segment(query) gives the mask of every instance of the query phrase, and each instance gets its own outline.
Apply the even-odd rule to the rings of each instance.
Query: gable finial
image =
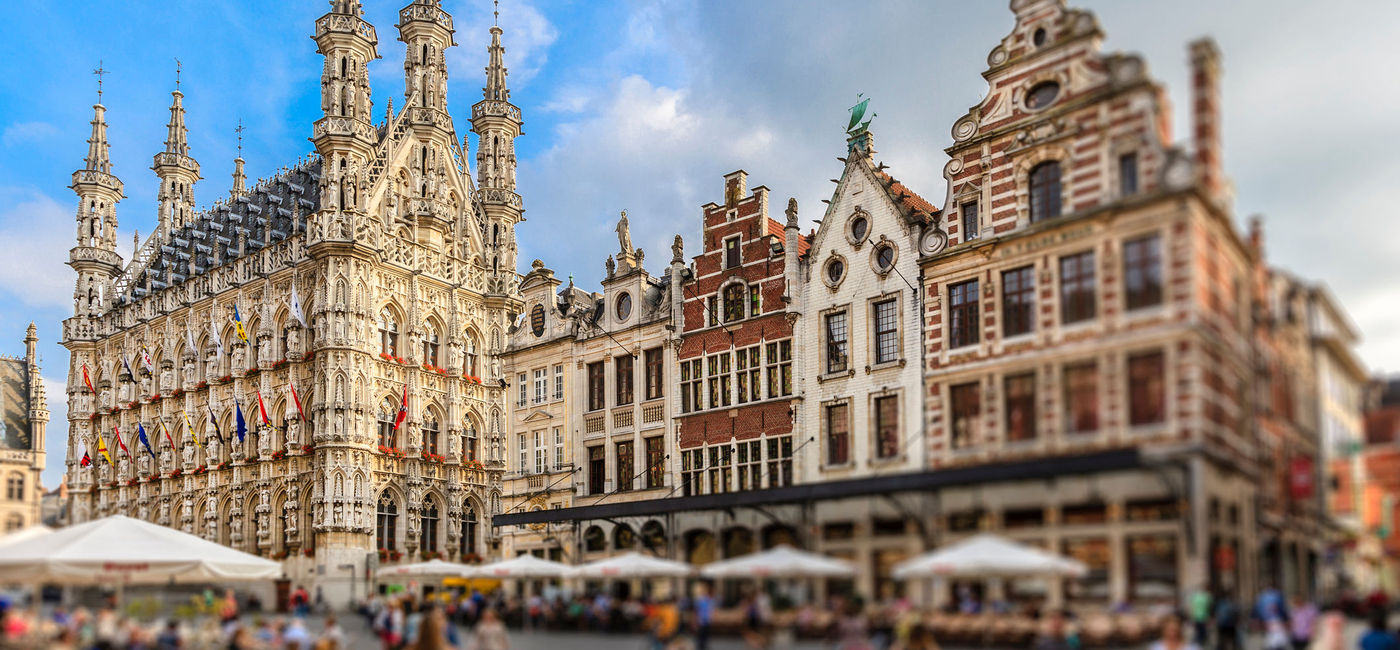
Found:
[[[499,27],[499,0],[493,0],[494,8],[493,14],[494,20],[494,25]]]
[[[180,88],[181,82],[181,77],[182,65],[181,61],[177,58],[175,58],[176,66],[176,79],[175,84],[177,92]]]
[[[242,134],[245,130],[240,117],[237,126],[234,130],[237,137],[237,158],[241,159],[242,139]]]

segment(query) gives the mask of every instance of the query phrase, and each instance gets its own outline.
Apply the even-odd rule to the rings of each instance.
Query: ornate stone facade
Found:
[[[39,480],[46,462],[45,439],[49,413],[36,351],[38,338],[36,326],[31,323],[26,332],[24,357],[0,357],[0,475],[5,490],[0,505],[0,531],[9,532],[40,523],[40,504],[43,491]]]
[[[513,314],[520,312],[513,234],[522,206],[514,187],[513,138],[520,134],[520,111],[509,103],[499,28],[493,28],[485,98],[472,109],[472,130],[491,143],[475,183],[447,109],[445,49],[452,45],[452,19],[435,1],[417,0],[400,12],[400,38],[406,45],[404,108],[373,123],[367,63],[376,58],[377,35],[355,0],[339,0],[316,22],[314,37],[323,56],[322,117],[311,128],[316,153],[245,190],[239,167],[230,197],[199,213],[192,209],[198,166],[187,150],[181,94],[176,90],[166,148],[155,161],[162,188],[159,227],[127,262],[116,253],[114,208],[123,187],[110,168],[103,106],[97,104],[86,166],[74,174],[80,236],[69,261],[78,273],[74,316],[64,321],[64,345],[72,352],[68,383],[70,435],[66,462],[74,522],[118,512],[171,526],[247,551],[284,560],[288,578],[321,588],[326,599],[349,597],[352,576],[370,563],[478,553],[487,544],[484,525],[500,505],[504,393],[500,351]],[[95,463],[81,467],[85,452]]]

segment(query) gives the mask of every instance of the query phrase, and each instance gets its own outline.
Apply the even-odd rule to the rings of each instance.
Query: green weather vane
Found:
[[[859,93],[857,96],[859,102],[849,109],[851,113],[851,118],[846,131],[848,135],[853,136],[861,134],[867,131],[870,123],[878,114],[872,112],[867,120],[865,116],[870,100],[869,98],[863,98],[863,93]]]

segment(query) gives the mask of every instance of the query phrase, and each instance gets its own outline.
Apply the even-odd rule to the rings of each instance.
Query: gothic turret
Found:
[[[194,207],[193,184],[200,179],[198,163],[189,154],[185,121],[185,112],[182,102],[183,94],[179,89],[178,72],[176,88],[172,93],[172,102],[164,150],[154,156],[152,169],[160,179],[160,188],[158,194],[159,211],[158,215],[159,229],[158,239],[163,240],[174,230],[182,227],[193,219]]]
[[[447,71],[444,50],[454,44],[452,18],[441,6],[439,0],[415,0],[400,11],[399,38],[406,45],[405,64],[405,98],[407,107],[424,107],[446,112]]]
[[[240,196],[246,194],[246,175],[244,169],[245,162],[241,155],[241,149],[242,133],[244,129],[240,119],[238,126],[235,130],[237,134],[237,155],[234,161],[235,167],[232,178],[233,182],[230,192],[230,199],[235,200]]]
[[[313,142],[322,159],[320,214],[309,224],[309,243],[313,245],[326,240],[353,241],[353,224],[357,214],[363,213],[365,196],[368,186],[368,164],[378,140],[378,134],[371,120],[370,86],[367,65],[370,60],[377,58],[377,37],[374,27],[363,19],[360,3],[356,0],[331,0],[332,10],[316,21],[315,39],[319,53],[325,57],[321,79],[323,116],[313,126]]]
[[[71,187],[78,197],[76,246],[70,251],[69,263],[78,273],[74,296],[74,316],[96,316],[105,311],[111,290],[111,282],[120,272],[123,263],[116,251],[116,232],[117,222],[115,206],[123,197],[123,183],[112,173],[104,106],[100,103],[101,93],[99,81],[99,101],[94,108],[88,152],[84,167],[73,173]],[[66,336],[78,333],[66,331]]]
[[[509,90],[506,84],[507,71],[503,61],[504,49],[501,43],[502,30],[498,25],[490,28],[491,40],[483,100],[474,105],[472,111],[472,131],[479,136],[477,158],[478,191],[487,222],[486,247],[490,256],[490,274],[502,281],[515,276],[515,256],[514,225],[521,220],[523,212],[521,198],[515,191],[516,159],[513,140],[521,134],[522,121],[520,109],[509,102]]]

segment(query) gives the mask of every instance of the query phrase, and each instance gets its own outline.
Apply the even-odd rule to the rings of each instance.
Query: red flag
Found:
[[[267,413],[263,399],[259,390],[257,396],[260,414],[260,417],[264,426],[271,426],[271,423]]]
[[[166,425],[163,420],[158,420],[160,427],[165,435],[169,444],[172,449],[175,448],[174,442],[172,437]]]
[[[86,449],[84,455],[80,461],[80,467],[86,467],[91,465],[91,459]]]
[[[306,419],[304,414],[302,405],[293,383],[289,381],[289,388],[300,419],[304,421]]]
[[[122,450],[127,456],[130,461],[132,459],[131,455],[127,447],[124,443],[120,435],[119,429],[114,424],[114,431],[117,443]]]
[[[405,420],[407,415],[407,388],[405,384],[403,391],[403,396],[401,400],[401,404],[395,419],[394,431],[397,431]]]
[[[87,367],[85,363],[82,366],[83,377],[85,385],[91,393],[96,394],[96,392],[90,379]]]

